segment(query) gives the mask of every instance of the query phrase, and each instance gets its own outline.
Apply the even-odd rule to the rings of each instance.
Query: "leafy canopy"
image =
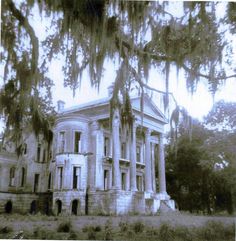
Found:
[[[113,106],[117,101],[117,96],[120,91],[127,93],[132,83],[136,83],[141,88],[142,93],[148,87],[147,83],[149,71],[152,67],[164,71],[166,75],[165,107],[168,105],[169,83],[169,73],[172,66],[185,70],[187,88],[192,92],[196,89],[196,85],[200,78],[208,79],[209,89],[214,95],[222,81],[235,76],[235,69],[231,68],[232,58],[232,46],[225,39],[225,31],[230,30],[233,35],[235,31],[235,3],[195,2],[179,2],[174,6],[182,10],[182,16],[177,15],[177,11],[173,11],[172,3],[151,1],[119,1],[85,0],[81,1],[67,0],[30,0],[20,1],[7,0],[2,2],[2,58],[4,66],[4,85],[1,91],[1,113],[5,116],[8,128],[12,127],[20,132],[22,130],[25,116],[29,117],[32,125],[37,135],[37,128],[34,123],[40,123],[40,129],[51,126],[47,123],[47,114],[53,111],[38,107],[51,105],[51,87],[54,82],[47,77],[47,71],[53,58],[61,54],[65,57],[64,72],[64,84],[71,87],[75,91],[80,85],[83,72],[89,70],[91,86],[99,87],[104,67],[104,60],[109,59],[119,61],[119,66],[113,96]],[[39,41],[29,17],[34,13],[35,9],[39,9],[42,18],[50,22],[51,26],[44,41]],[[217,6],[226,8],[225,18],[221,19],[217,17]],[[231,69],[230,74],[225,74]]]

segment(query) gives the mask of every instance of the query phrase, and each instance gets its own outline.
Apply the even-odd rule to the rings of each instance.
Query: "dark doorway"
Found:
[[[57,211],[56,213],[57,215],[61,214],[62,210],[62,204],[61,200],[57,200],[56,203]]]
[[[44,211],[46,215],[49,215],[50,213],[50,206],[49,202],[46,202],[45,204]]]
[[[78,211],[78,200],[73,200],[72,203],[72,214],[77,215]]]
[[[12,211],[12,203],[13,202],[9,201],[5,204],[5,212],[7,213],[11,213]]]
[[[37,205],[35,200],[31,202],[30,209],[30,214],[36,214],[37,209]]]

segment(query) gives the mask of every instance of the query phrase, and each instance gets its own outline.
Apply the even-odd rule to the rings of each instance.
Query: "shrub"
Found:
[[[0,232],[1,234],[5,234],[9,233],[13,231],[12,227],[4,226],[6,227],[0,228]]]
[[[225,226],[223,223],[214,221],[210,221],[206,223],[206,225],[198,229],[198,235],[204,240],[214,241],[217,240],[228,240],[233,239],[234,235],[234,229],[233,225]]]
[[[93,229],[89,229],[88,232],[87,236],[88,234],[87,238],[88,236],[88,240],[95,240],[96,239],[96,235],[94,230]]]
[[[133,224],[133,229],[135,233],[140,233],[144,231],[145,225],[140,221],[138,221]]]
[[[109,218],[109,221],[108,219],[105,225],[104,232],[104,240],[113,240],[113,236],[112,238],[113,234],[112,230],[113,232],[112,227],[112,222]]]
[[[78,238],[77,234],[73,231],[71,231],[69,236],[68,239],[71,240],[77,240]]]
[[[97,225],[94,229],[95,232],[100,232],[102,230],[101,226]]]
[[[192,231],[195,231],[191,229],[184,226],[177,226],[177,228],[176,226],[174,230],[173,233],[174,231],[174,236],[179,238],[181,240],[188,241],[192,241],[193,239],[194,241],[193,236],[195,232]]]
[[[159,229],[159,239],[165,241],[169,241],[170,239],[170,241],[174,239],[174,232],[173,230],[168,224],[165,223],[161,224],[161,225]]]
[[[71,222],[69,221],[65,221],[67,222],[60,223],[57,229],[57,232],[68,232],[66,233],[70,232],[71,228]]]
[[[123,221],[119,222],[120,231],[123,232],[127,232],[128,230],[129,225],[128,222],[121,222]]]

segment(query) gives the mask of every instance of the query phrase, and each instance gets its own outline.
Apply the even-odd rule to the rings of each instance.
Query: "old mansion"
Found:
[[[174,210],[174,201],[168,196],[166,188],[164,146],[163,141],[164,126],[167,122],[165,116],[149,97],[145,95],[143,112],[140,108],[140,96],[131,98],[132,107],[135,120],[131,128],[122,128],[118,109],[113,110],[113,118],[110,122],[110,96],[106,98],[69,108],[64,108],[64,102],[58,101],[58,112],[54,129],[54,134],[52,148],[48,149],[42,138],[37,138],[29,131],[24,134],[24,152],[18,157],[15,153],[14,145],[8,142],[1,151],[0,156],[0,213],[34,213],[38,212],[57,215],[71,214],[76,215],[91,215],[130,214],[134,213],[153,214],[157,213],[161,206]]]

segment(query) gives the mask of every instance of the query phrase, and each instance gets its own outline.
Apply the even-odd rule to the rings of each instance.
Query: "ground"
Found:
[[[15,214],[9,215],[0,215],[0,238],[13,238],[21,231],[23,231],[23,238],[38,239],[75,239],[79,240],[90,239],[111,239],[142,240],[142,238],[146,240],[155,240],[156,236],[160,241],[164,231],[164,235],[163,240],[168,240],[168,235],[172,235],[170,240],[187,240],[188,236],[192,238],[190,240],[234,240],[235,234],[236,221],[235,217],[229,216],[200,216],[187,214],[175,213],[174,212],[155,216],[141,216],[137,215],[133,216],[119,216],[115,217],[103,216],[77,216],[59,217],[39,215],[19,215]],[[58,228],[62,224],[69,224],[69,230],[61,230]],[[197,238],[193,239],[193,232]],[[176,234],[178,238],[174,238]]]

